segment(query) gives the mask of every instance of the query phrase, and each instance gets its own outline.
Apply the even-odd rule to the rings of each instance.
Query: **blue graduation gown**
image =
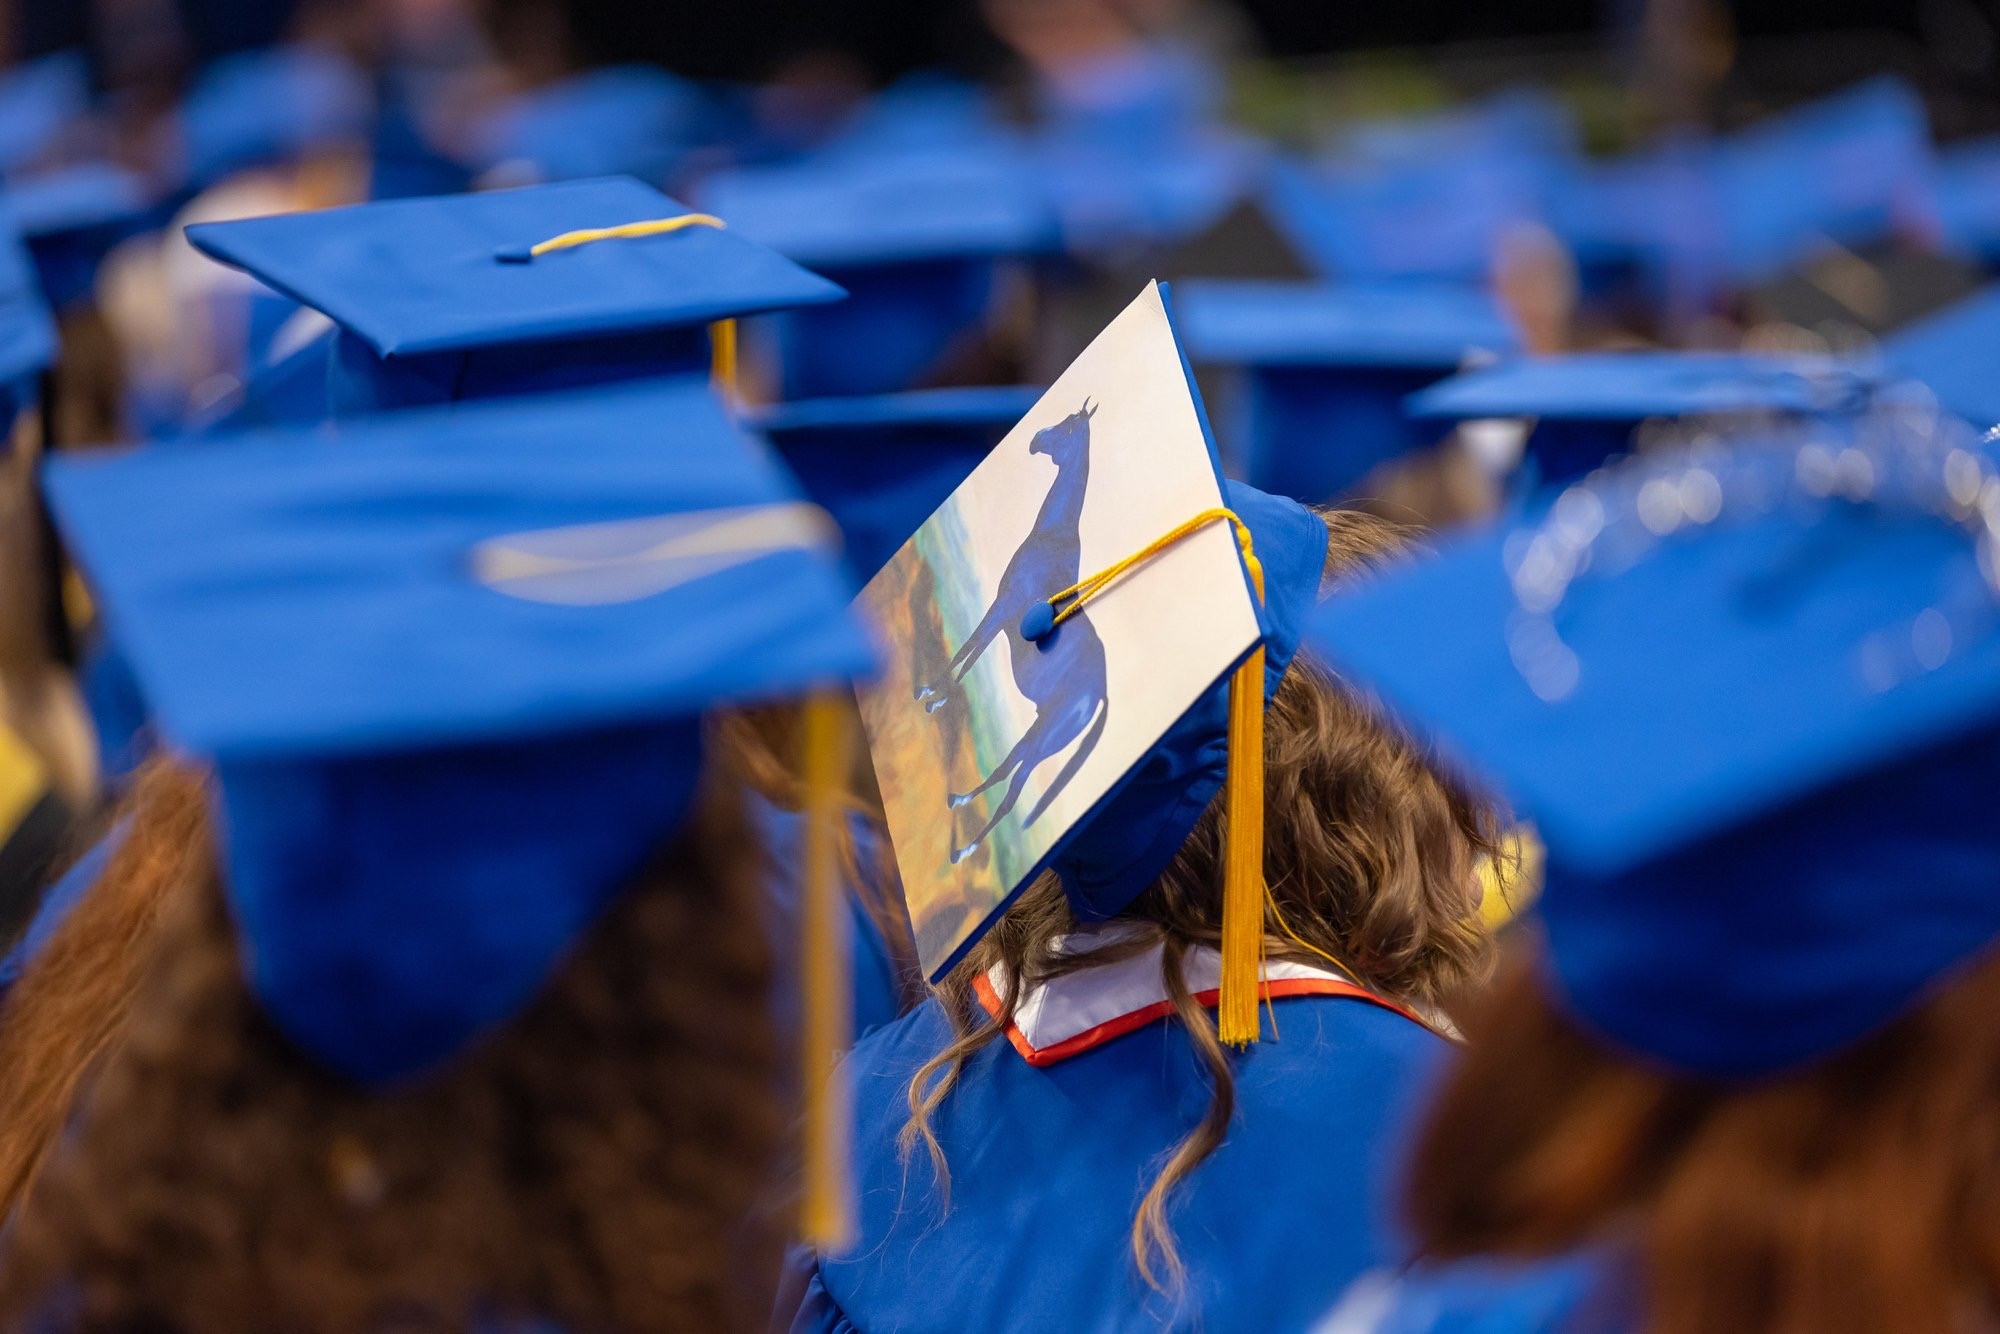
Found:
[[[1179,1303],[1151,1292],[1138,1276],[1127,1240],[1135,1209],[1167,1153],[1204,1113],[1210,1093],[1184,1028],[1158,1019],[1037,1068],[1003,1038],[977,1053],[933,1120],[951,1171],[949,1213],[941,1213],[929,1161],[920,1147],[904,1170],[896,1149],[912,1073],[949,1040],[949,1024],[934,1000],[858,1044],[845,1067],[854,1089],[858,1237],[846,1254],[819,1259],[793,1330],[911,1334],[972,1329],[1075,1332],[1198,1328],[1206,1334],[1304,1330],[1363,1272],[1397,1259],[1389,1206],[1398,1140],[1446,1043],[1410,1018],[1366,1001],[1325,995],[1274,1000],[1277,1032],[1233,1060],[1239,1106],[1226,1143],[1177,1188],[1169,1217],[1188,1275]]]
[[[1635,1334],[1640,1326],[1629,1297],[1633,1289],[1621,1263],[1609,1251],[1593,1250],[1536,1262],[1477,1260],[1419,1266],[1402,1274],[1374,1273],[1360,1280],[1313,1334]]]

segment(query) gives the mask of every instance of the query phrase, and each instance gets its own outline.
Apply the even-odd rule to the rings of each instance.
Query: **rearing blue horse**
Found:
[[[940,686],[921,685],[915,693],[931,713],[944,706],[989,645],[1004,633],[1016,689],[1037,708],[1034,721],[990,774],[969,791],[949,796],[954,812],[1004,782],[1006,789],[981,828],[951,854],[955,865],[974,853],[1015,806],[1036,769],[1081,737],[1081,742],[1027,816],[1023,827],[1033,824],[1077,774],[1102,737],[1108,716],[1105,657],[1101,640],[1086,613],[1079,612],[1039,640],[1028,640],[1020,627],[1029,610],[1079,580],[1081,556],[1079,526],[1089,475],[1090,420],[1097,408],[1086,400],[1082,408],[1033,436],[1028,453],[1050,457],[1058,470],[1028,536],[1009,560],[991,605],[950,661],[948,680]]]

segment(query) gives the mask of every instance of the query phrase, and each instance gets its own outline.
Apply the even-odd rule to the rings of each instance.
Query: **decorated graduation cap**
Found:
[[[214,763],[221,799],[226,884],[255,994],[286,1035],[334,1070],[367,1083],[401,1080],[437,1066],[524,1007],[565,954],[687,816],[701,767],[703,709],[821,693],[870,668],[873,649],[851,614],[827,523],[762,447],[738,434],[706,387],[693,381],[398,416],[358,426],[333,450],[311,433],[257,433],[119,455],[65,457],[50,464],[48,488],[60,522],[171,744]],[[807,778],[817,795],[807,925],[830,941],[841,911],[827,856],[839,760],[828,742],[830,695],[808,710]],[[812,956],[828,995],[841,985],[824,955]],[[808,1059],[831,1053],[837,1041],[807,1043]]]
[[[712,130],[713,111],[700,88],[655,66],[633,63],[590,70],[516,96],[492,113],[475,131],[474,160],[492,183],[525,184],[626,174],[657,185],[666,183],[688,151]]]
[[[1493,298],[1476,290],[1428,285],[1332,286],[1254,282],[1189,282],[1176,287],[1178,323],[1194,363],[1236,368],[1232,445],[1239,473],[1260,488],[1318,502],[1344,492],[1377,465],[1433,440],[1443,427],[1421,425],[1404,414],[1405,397],[1469,363],[1517,350],[1519,335]]]
[[[365,77],[345,59],[329,51],[306,45],[287,45],[229,55],[216,60],[201,73],[186,96],[179,117],[181,179],[188,190],[201,190],[239,171],[298,159],[325,149],[359,141],[366,130],[371,100]]]
[[[1862,428],[1817,426],[1634,459],[1569,488],[1532,522],[1482,532],[1318,612],[1311,636],[1344,677],[1375,691],[1391,711],[1515,801],[1547,843],[1547,881],[1541,906],[1557,991],[1579,1018],[1616,1043],[1681,1069],[1728,1077],[1765,1075],[1820,1059],[1879,1027],[2000,936],[2000,900],[1991,886],[2000,833],[1988,810],[2000,760],[2000,607],[1996,598],[1995,459],[1968,427],[1888,417]]]
[[[842,530],[847,556],[853,569],[865,577],[880,569],[1036,402],[1042,391],[1028,386],[924,389],[891,395],[809,400],[776,406],[754,421],[785,458],[811,498],[830,512]]]
[[[111,248],[140,229],[152,217],[153,205],[143,181],[134,173],[107,162],[92,162],[57,169],[13,181],[0,191],[0,209],[26,242],[49,303],[60,309],[90,293],[98,267]]]
[[[788,398],[892,392],[939,380],[992,319],[999,299],[1003,261],[1037,256],[1056,247],[1056,219],[1025,160],[1005,150],[964,150],[895,152],[876,157],[841,154],[824,162],[738,172],[711,180],[703,192],[704,204],[745,235],[842,284],[850,299],[836,307],[796,311],[773,323],[782,392]]]
[[[1525,357],[1466,372],[1416,393],[1407,404],[1413,418],[1458,421],[1506,418],[1534,418],[1527,445],[1534,481],[1546,486],[1567,483],[1633,446],[1641,425],[1651,420],[1687,417],[1834,417],[1853,413],[1865,404],[1876,378],[1859,365],[1830,358],[1758,354],[1649,351]]]
[[[1878,348],[1886,369],[1918,380],[1930,389],[1944,408],[1983,428],[2000,424],[2000,287],[1991,287],[1934,315],[1902,329],[1882,341]]]
[[[734,321],[737,316],[840,299],[842,289],[751,240],[713,215],[696,213],[640,181],[611,178],[448,197],[402,200],[188,227],[188,238],[199,250],[326,314],[339,326],[328,351],[327,412],[336,419],[386,409],[539,391],[705,369],[711,362],[710,324],[718,326],[714,358],[719,375],[733,365]]]
[[[1115,916],[1159,877],[1225,784],[1229,837],[1223,893],[1221,1036],[1236,1045],[1257,1039],[1256,987],[1265,913],[1261,836],[1263,707],[1289,665],[1305,615],[1316,600],[1328,541],[1322,520],[1295,502],[1224,482],[1160,286],[1155,283],[1112,322],[867,586],[860,600],[887,642],[887,669],[860,693],[863,717],[922,965],[932,980],[941,979],[1044,868],[1056,873],[1076,914],[1090,921]]]

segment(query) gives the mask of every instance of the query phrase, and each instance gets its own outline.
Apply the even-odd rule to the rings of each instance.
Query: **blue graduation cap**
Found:
[[[9,444],[14,417],[37,399],[39,377],[54,364],[58,348],[56,328],[30,257],[19,239],[6,226],[0,226],[0,450]]]
[[[1458,375],[1413,395],[1407,407],[1415,419],[1462,421],[1499,418],[1534,418],[1526,446],[1537,485],[1555,485],[1571,481],[1631,447],[1642,423],[1655,418],[1756,416],[1805,417],[1847,415],[1864,406],[1877,378],[1854,363],[1824,357],[1650,351],[1521,358]]]
[[[0,177],[9,177],[47,155],[63,133],[88,113],[90,100],[89,62],[81,51],[62,51],[19,65],[0,76]]]
[[[1941,236],[1946,244],[1992,265],[2000,261],[2000,137],[1988,137],[1943,148],[1937,153],[1933,174],[1933,194]]]
[[[360,141],[366,131],[371,99],[365,77],[343,58],[315,46],[289,45],[225,56],[209,65],[197,78],[180,108],[181,177],[188,192],[195,192],[242,170],[293,160],[341,144]]]
[[[1442,431],[1413,422],[1403,411],[1406,396],[1475,360],[1517,351],[1520,336],[1496,301],[1486,293],[1455,287],[1418,285],[1336,286],[1258,282],[1189,281],[1176,286],[1177,322],[1192,361],[1238,369],[1232,438],[1238,473],[1262,489],[1318,503],[1342,493],[1377,465],[1420,446]]]
[[[2000,287],[1991,287],[1940,312],[1897,331],[1879,344],[1880,357],[1888,370],[1922,381],[1936,396],[1943,407],[1982,428],[2000,424]]]
[[[701,88],[653,65],[633,64],[594,69],[521,94],[499,107],[475,132],[475,165],[493,181],[508,184],[528,184],[616,175],[631,176],[660,186],[667,183],[687,153],[714,132],[714,112]]]
[[[188,239],[199,250],[328,315],[339,327],[329,352],[327,410],[335,419],[387,409],[695,371],[709,365],[708,324],[744,315],[840,299],[841,290],[710,216],[698,214],[637,180],[615,178],[459,196],[394,201],[188,227]]]
[[[11,181],[0,193],[0,210],[26,242],[50,304],[59,309],[90,293],[98,267],[111,248],[142,228],[154,215],[153,203],[142,180],[134,173],[110,163],[92,161]]]
[[[936,389],[881,396],[807,400],[776,406],[753,421],[781,453],[812,499],[830,512],[842,530],[851,567],[865,578],[881,568],[1039,399],[1042,390],[1023,386]]]
[[[702,194],[706,206],[747,236],[842,284],[851,298],[837,307],[793,313],[773,322],[783,395],[789,398],[882,393],[915,387],[939,372],[963,337],[984,327],[994,308],[1003,262],[1046,253],[1058,242],[1055,217],[1024,160],[1004,152],[902,152],[865,160],[843,155],[827,162],[738,172],[713,179]]]
[[[1931,155],[1928,118],[1921,98],[1904,83],[1886,76],[1759,123],[1717,145],[1714,152],[1715,201],[1723,227],[1727,270],[1739,285],[1767,280],[1830,242],[1852,249],[1903,231],[1929,232],[1937,223],[1930,195]]]
[[[871,642],[851,615],[828,524],[766,451],[736,431],[704,385],[682,382],[387,418],[355,428],[335,450],[308,431],[261,433],[112,455],[70,455],[50,462],[47,486],[59,522],[172,745],[212,761],[218,778],[226,885],[255,993],[280,1029],[332,1069],[364,1081],[393,1080],[435,1066],[525,1006],[555,964],[684,819],[702,768],[701,711],[715,705],[775,700],[838,684],[871,667]]]
[[[1427,561],[1323,607],[1309,635],[1345,678],[1376,692],[1392,713],[1512,797],[1547,842],[1547,884],[1540,903],[1557,993],[1579,1019],[1616,1044],[1681,1069],[1727,1077],[1763,1076],[1821,1058],[1877,1029],[2000,935],[2000,896],[1992,892],[2000,831],[1989,810],[2000,762],[2000,610],[1994,594],[1995,527],[1979,501],[2000,471],[1969,428],[1937,432],[1800,430],[1705,450],[1636,459],[1566,491],[1538,521],[1467,535]]]

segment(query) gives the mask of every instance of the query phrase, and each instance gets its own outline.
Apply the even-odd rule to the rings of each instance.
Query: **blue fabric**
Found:
[[[152,220],[153,209],[142,182],[135,174],[107,163],[92,162],[9,182],[0,195],[0,207],[27,244],[48,302],[59,309],[91,293],[98,266],[111,248]]]
[[[1050,253],[1059,241],[1055,214],[1020,156],[1010,151],[911,151],[873,156],[850,153],[805,166],[742,172],[712,180],[703,192],[704,204],[744,234],[841,283],[851,298],[837,307],[796,311],[774,322],[783,394],[787,398],[888,393],[917,385],[948,356],[953,342],[983,327],[992,309],[1000,260]]]
[[[57,338],[54,322],[29,253],[12,229],[0,225],[0,405],[6,409],[6,421],[33,400],[32,382],[55,362]],[[5,433],[0,431],[0,449],[5,448]]]
[[[700,764],[692,718],[711,704],[778,697],[867,671],[873,651],[847,610],[848,587],[825,555],[783,543],[716,565],[645,556],[691,530],[653,526],[709,511],[792,502],[792,485],[768,454],[737,433],[705,388],[680,386],[541,399],[531,405],[406,414],[352,430],[334,450],[310,431],[195,441],[133,453],[52,459],[47,484],[58,520],[170,741],[217,762],[227,877],[257,993],[281,1027],[338,1070],[371,1081],[419,1071],[509,1016],[678,820]],[[502,557],[528,560],[530,574],[481,573]]]
[[[0,75],[0,176],[10,176],[44,157],[89,110],[90,74],[87,57],[80,51],[63,51],[21,64]]]
[[[365,132],[370,100],[365,78],[343,58],[319,48],[299,44],[226,56],[205,69],[189,92],[180,113],[185,187],[197,191],[236,172],[297,158],[359,137]]]
[[[1514,799],[1548,844],[1547,884],[1541,902],[1558,988],[1581,1019],[1617,1042],[1687,1070],[1751,1076],[1817,1059],[1889,1021],[1949,970],[1981,954],[2000,933],[2000,897],[1991,893],[1997,827],[1980,805],[1996,774],[1995,725],[2000,719],[2000,636],[1976,623],[1958,624],[1938,665],[1885,686],[1866,669],[1882,644],[1909,643],[1910,627],[1936,608],[1991,605],[1970,541],[1937,518],[1868,505],[1800,499],[1662,543],[1625,569],[1573,584],[1551,623],[1575,663],[1566,693],[1538,694],[1515,661],[1541,641],[1516,639],[1524,617],[1506,570],[1507,526],[1464,537],[1431,561],[1327,604],[1312,634],[1343,676],[1378,692],[1394,713]]]
[[[1914,378],[1930,388],[1945,409],[1983,428],[2000,424],[2000,341],[2000,288],[1989,288],[1898,331],[1883,340],[1879,348],[1884,364],[1891,370]]]
[[[1370,1275],[1358,1284],[1316,1334],[1635,1334],[1641,1326],[1632,1308],[1630,1280],[1619,1261],[1595,1251],[1532,1262],[1485,1260],[1423,1265],[1396,1276]]]
[[[1417,421],[1462,421],[1513,416],[1537,419],[1526,443],[1526,456],[1542,486],[1568,483],[1630,447],[1637,427],[1648,418],[1752,413],[1802,417],[1844,418],[1866,406],[1882,381],[1875,368],[1855,361],[1821,357],[1667,351],[1643,351],[1523,357],[1465,372],[1412,394],[1404,406]]]
[[[1229,682],[1225,677],[1176,722],[1093,811],[1073,829],[1049,865],[1060,878],[1073,909],[1086,920],[1114,916],[1154,882],[1179,851],[1227,775]],[[1248,524],[1265,575],[1264,629],[1266,701],[1273,697],[1297,649],[1307,619],[1317,601],[1328,548],[1324,521],[1292,500],[1266,495],[1242,483],[1228,482],[1224,501]]]
[[[148,724],[151,715],[129,661],[107,635],[101,633],[86,651],[78,671],[78,682],[96,734],[100,773],[107,784],[116,784],[129,777],[154,748]]]
[[[1191,360],[1237,369],[1231,437],[1233,472],[1264,490],[1316,503],[1335,498],[1380,463],[1435,441],[1443,428],[1412,423],[1404,413],[1404,399],[1473,359],[1514,352],[1520,337],[1496,301],[1485,293],[1429,284],[1329,285],[1295,283],[1195,281],[1175,285],[1175,316]]]
[[[505,262],[497,256],[573,231],[685,215],[688,207],[635,180],[612,178],[438,198],[397,200],[328,210],[191,226],[186,234],[196,248],[325,313],[383,359],[523,343],[602,339],[702,326],[714,320],[839,299],[840,289],[731,229],[693,226],[649,237],[606,240],[549,253],[525,263]]]
[[[1178,1188],[1169,1217],[1189,1274],[1182,1306],[1148,1292],[1127,1249],[1133,1212],[1168,1150],[1197,1122],[1209,1099],[1206,1079],[1181,1027],[1158,1022],[1044,1069],[1032,1068],[1001,1038],[974,1054],[933,1121],[951,1173],[949,1213],[941,1210],[929,1161],[920,1147],[905,1167],[896,1150],[910,1076],[949,1041],[949,1027],[934,1000],[857,1045],[845,1068],[854,1094],[858,1234],[844,1255],[824,1258],[795,1330],[894,1329],[902,1334],[979,1329],[1094,1331],[1198,1328],[1212,1334],[1299,1330],[1323,1313],[1358,1274],[1398,1258],[1389,1198],[1402,1137],[1446,1044],[1410,1020],[1366,1002],[1321,997],[1274,1001],[1276,1034],[1231,1060],[1239,1105],[1226,1143]]]
[[[872,397],[811,400],[774,408],[755,423],[773,442],[810,497],[829,511],[840,526],[850,567],[865,580],[880,569],[1038,400],[1040,389],[1020,387],[942,389]]]
[[[657,67],[633,64],[597,68],[521,94],[504,105],[475,131],[477,165],[512,184],[585,179],[604,176],[627,176],[664,186],[687,153],[716,132],[715,113],[700,88]]]
[[[1953,145],[1940,151],[1935,164],[1933,188],[1940,230],[1944,241],[1951,247],[1991,263],[2000,259],[2000,139],[1988,137]]]

